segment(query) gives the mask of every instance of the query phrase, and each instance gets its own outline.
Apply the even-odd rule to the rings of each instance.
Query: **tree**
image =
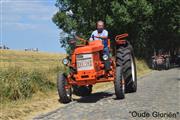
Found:
[[[174,53],[179,47],[180,49],[180,31],[179,27],[180,23],[180,14],[179,16],[180,10],[180,1],[178,0],[148,0],[152,3],[153,7],[153,11],[154,11],[152,24],[153,26],[153,31],[151,34],[152,43],[155,50],[156,49],[163,49],[167,51],[171,51],[171,53]]]
[[[53,22],[61,29],[69,35],[75,32],[82,35],[83,37],[88,38],[93,30],[95,29],[96,22],[99,20],[103,20],[106,24],[106,28],[109,32],[111,40],[114,40],[115,35],[123,33],[129,33],[129,37],[128,40],[133,44],[135,51],[136,55],[140,57],[144,57],[151,56],[148,54],[152,52],[154,48],[169,48],[178,47],[179,31],[180,33],[179,26],[179,18],[178,14],[179,10],[179,0],[157,0],[159,1],[153,0],[118,0],[57,0],[56,5],[60,10],[53,16]],[[67,41],[67,39],[62,39],[61,38],[61,43],[67,43],[62,41]],[[167,45],[163,45],[164,42]],[[171,42],[172,40],[171,44],[167,44]]]

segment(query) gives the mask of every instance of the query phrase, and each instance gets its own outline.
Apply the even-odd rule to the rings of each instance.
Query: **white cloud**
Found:
[[[1,4],[2,10],[0,14],[2,15],[2,21],[1,21],[5,26],[14,25],[19,29],[24,30],[25,28],[29,29],[33,29],[37,27],[34,26],[42,23],[41,22],[50,22],[53,15],[57,10],[54,5],[55,1],[56,0],[1,0]]]
[[[51,20],[51,17],[47,15],[29,15],[28,18],[32,20],[41,20],[46,21],[47,20]]]
[[[14,22],[11,22],[13,23],[5,23],[6,28],[11,28],[12,29],[16,28],[17,29],[18,27],[18,30],[26,30],[35,29],[39,26],[33,24],[23,23],[16,22],[18,23]]]

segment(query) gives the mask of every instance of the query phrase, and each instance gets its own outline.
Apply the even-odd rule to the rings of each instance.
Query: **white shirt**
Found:
[[[93,31],[91,35],[90,40],[93,40],[93,35],[96,36],[104,37],[108,37],[108,31],[104,29],[101,33],[97,33],[99,32],[97,30]],[[94,40],[101,40],[98,38],[94,37]]]

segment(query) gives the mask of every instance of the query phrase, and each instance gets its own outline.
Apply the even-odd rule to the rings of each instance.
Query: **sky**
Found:
[[[63,48],[61,48],[59,41],[60,32],[62,32],[52,21],[52,15],[56,13],[58,9],[55,6],[55,1],[57,0],[0,0],[0,17],[1,29],[0,34],[1,42],[4,46],[5,45],[11,49],[19,50],[23,50],[26,48],[37,48],[41,51],[50,52],[59,52],[63,53],[65,52]]]

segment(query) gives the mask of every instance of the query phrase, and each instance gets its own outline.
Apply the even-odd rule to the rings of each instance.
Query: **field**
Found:
[[[53,96],[56,92],[56,79],[57,73],[62,71],[63,67],[61,63],[61,59],[66,55],[62,54],[47,53],[39,52],[18,51],[8,50],[0,50],[0,83],[1,111],[0,119],[23,119],[23,116],[26,116],[30,113],[26,111],[32,111],[36,108],[32,106],[40,106],[40,104],[43,104],[44,99],[48,100],[47,95],[49,95]],[[44,107],[38,107],[41,108],[36,110],[39,110],[43,108]],[[37,101],[37,98],[39,102],[34,102]]]
[[[61,59],[66,55],[60,54],[49,53],[35,52],[22,51],[4,50],[0,50],[0,59],[1,63],[0,64],[0,68],[18,67],[19,67],[26,69],[33,68],[47,69],[45,70],[50,69],[59,66],[61,66],[61,64],[59,64],[60,59]]]
[[[57,54],[49,53],[20,51],[6,50],[0,50],[0,82],[1,108],[1,112],[0,119],[26,119],[30,116],[39,112],[43,112],[49,109],[54,109],[63,105],[58,102],[58,97],[56,89],[56,77],[58,72],[62,72],[64,68],[61,63],[61,59],[66,55],[62,54]],[[149,69],[143,60],[136,60],[137,65],[138,75],[142,75],[150,71]],[[104,83],[95,85],[93,91],[95,92],[99,90],[107,89],[108,87],[112,87],[112,83]]]
[[[30,97],[34,94],[40,91],[41,92],[45,92],[47,91],[55,88],[55,78],[58,71],[60,71],[63,67],[60,61],[60,60],[65,55],[56,54],[52,54],[33,52],[16,51],[6,50],[2,50],[1,52],[0,73],[0,85],[2,89],[0,90],[2,101],[3,102],[7,101],[12,100],[24,99]]]

